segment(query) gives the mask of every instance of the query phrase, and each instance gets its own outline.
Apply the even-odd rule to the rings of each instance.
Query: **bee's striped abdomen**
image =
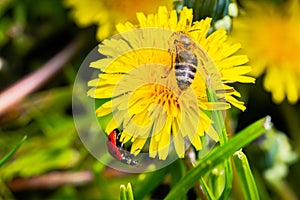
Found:
[[[178,86],[182,91],[186,90],[192,83],[194,79],[197,69],[197,64],[198,64],[196,55],[192,52],[188,51],[182,51],[178,53],[175,60],[175,73]]]

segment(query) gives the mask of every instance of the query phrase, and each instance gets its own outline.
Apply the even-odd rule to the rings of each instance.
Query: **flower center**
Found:
[[[153,85],[152,95],[154,98],[154,102],[159,105],[163,106],[166,110],[168,115],[170,115],[174,114],[174,109],[179,109],[179,106],[176,95],[169,89],[162,85],[156,84]]]
[[[141,105],[140,108],[147,109],[149,110],[149,107],[153,105],[158,105],[162,107],[166,111],[168,115],[176,116],[178,112],[177,113],[177,109],[179,109],[178,99],[174,93],[168,88],[166,86],[154,83],[150,83],[144,85],[140,87],[131,95],[130,104],[134,104],[133,103]]]

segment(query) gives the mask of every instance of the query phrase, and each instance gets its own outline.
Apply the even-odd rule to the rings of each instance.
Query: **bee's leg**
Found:
[[[122,141],[120,147],[122,149],[124,149],[124,143]],[[121,134],[120,132],[118,136],[120,139]]]
[[[169,67],[171,68],[167,71],[166,75],[160,77],[163,79],[167,78],[172,69],[172,67]]]
[[[178,41],[176,39],[178,33],[176,32],[174,32],[171,36],[169,40],[168,41],[169,48],[168,51],[171,55],[171,65],[169,69],[167,70],[166,75],[161,76],[162,79],[167,78],[173,67],[174,55],[175,53],[176,55],[176,47],[175,43],[177,43],[174,41]]]
[[[161,76],[162,80],[163,79],[167,78],[173,67],[173,55],[175,54],[171,53],[171,65],[169,69],[167,70],[166,75]],[[171,52],[170,49],[169,52]]]

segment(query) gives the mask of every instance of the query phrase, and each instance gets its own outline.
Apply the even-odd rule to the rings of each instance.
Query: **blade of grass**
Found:
[[[211,114],[211,116],[214,122],[215,122],[215,126],[214,126],[218,134],[219,132],[220,134],[220,146],[223,146],[226,142],[227,144],[228,140],[226,128],[224,122],[224,118],[221,110],[213,110]],[[228,199],[228,197],[232,187],[233,173],[232,165],[231,163],[231,159],[228,157],[229,158],[224,161],[225,177],[225,182],[224,189],[219,199]],[[210,77],[208,77],[207,81],[208,85],[207,89],[208,99],[211,102],[218,102],[218,99],[212,87],[213,86]]]
[[[194,168],[195,164],[198,162],[194,159],[196,158],[195,152],[193,148],[189,147],[186,151],[185,153],[184,162],[187,169],[188,170],[190,170]],[[194,185],[194,191],[197,197],[198,197],[203,200],[207,200],[207,195],[203,188],[203,185],[202,187],[201,182],[196,182]]]
[[[183,179],[176,185],[174,187],[170,192],[165,199],[167,200],[176,199],[180,198],[183,195],[193,186],[195,182],[199,180],[204,174],[208,172],[212,169],[218,164],[222,162],[229,157],[236,151],[242,148],[261,135],[265,132],[264,124],[267,119],[263,118],[252,124],[241,131],[234,137],[222,146],[212,151],[207,157],[203,158],[202,162],[193,169],[189,171]]]
[[[121,184],[123,185],[120,185],[120,200],[134,200],[134,197],[131,184],[129,183],[128,183],[126,188],[125,185]]]
[[[213,193],[207,185],[202,177],[201,176],[200,181],[201,185],[206,194],[208,198],[208,199],[212,200],[216,200],[216,199]]]
[[[268,192],[266,184],[264,182],[263,177],[261,177],[262,175],[262,173],[255,169],[252,169],[253,174],[257,187],[258,189],[259,187],[259,193],[260,199],[267,200],[272,200],[271,196],[270,198],[270,193]]]
[[[134,197],[131,184],[129,182],[127,185],[127,200],[134,200]]]
[[[219,199],[228,199],[229,194],[231,190],[232,186],[233,175],[233,171],[230,157],[228,157],[224,162],[225,178],[225,182],[224,189]],[[220,144],[222,146],[228,142],[227,133],[224,126],[222,133],[221,131],[221,135]]]
[[[120,185],[120,200],[127,200],[126,189],[125,185],[121,184],[123,185]]]
[[[13,155],[19,148],[24,142],[27,138],[27,136],[24,136],[20,142],[14,146],[15,147],[0,160],[0,167],[10,159]]]
[[[233,154],[233,160],[236,167],[236,171],[243,191],[245,200],[254,200],[259,199],[259,195],[256,184],[249,165],[246,155],[241,151],[237,151],[237,152]]]

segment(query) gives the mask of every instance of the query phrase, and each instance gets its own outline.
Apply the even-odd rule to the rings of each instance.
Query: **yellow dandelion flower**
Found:
[[[80,27],[86,27],[94,24],[99,26],[97,32],[97,39],[100,41],[106,38],[112,34],[115,30],[115,25],[118,23],[122,23],[128,21],[126,20],[135,21],[136,19],[136,12],[140,12],[151,13],[155,12],[160,5],[165,6],[171,9],[173,5],[173,0],[146,0],[142,1],[136,0],[127,1],[117,0],[112,1],[94,0],[65,0],[64,2],[66,6],[72,8],[71,14],[77,23]]]
[[[300,93],[300,59],[299,55],[300,47],[300,29],[299,25],[300,15],[300,7],[297,0],[291,0],[284,6],[277,7],[271,3],[246,2],[246,12],[245,16],[237,17],[234,21],[234,29],[232,33],[232,37],[241,42],[250,58],[251,64],[253,68],[252,74],[257,77],[265,73],[263,85],[265,89],[272,93],[272,98],[275,103],[281,103],[287,96],[287,100],[291,103],[295,103],[298,101]]]
[[[115,127],[123,127],[121,142],[132,141],[131,152],[137,154],[141,151],[147,142],[149,142],[149,156],[165,160],[168,155],[171,144],[179,157],[184,157],[186,143],[190,142],[198,151],[202,148],[201,138],[206,134],[215,141],[219,141],[218,135],[212,126],[213,121],[206,112],[215,109],[225,109],[233,105],[244,111],[245,106],[235,98],[240,95],[233,87],[226,84],[234,82],[254,82],[254,78],[244,76],[251,68],[244,65],[248,60],[246,55],[235,55],[236,51],[240,48],[240,44],[232,44],[228,42],[225,30],[219,30],[207,36],[210,26],[211,18],[192,23],[192,9],[183,8],[178,19],[175,9],[169,13],[166,7],[160,7],[157,14],[149,14],[137,13],[139,23],[138,28],[130,22],[116,26],[121,35],[105,41],[99,47],[99,52],[107,57],[91,63],[91,67],[98,68],[101,72],[98,78],[90,81],[88,85],[92,87],[87,94],[94,98],[112,98],[98,108],[96,112],[98,117],[113,113],[113,118],[107,126],[105,132],[110,133]],[[191,85],[184,92],[178,87],[173,66],[175,58],[170,48],[170,39],[174,34],[179,33],[188,35],[194,41],[199,44],[199,48],[195,50],[204,63],[198,70]],[[227,102],[209,102],[206,91],[207,85],[206,69],[213,76],[219,76],[219,85],[215,88],[224,91],[218,96],[225,98]]]

